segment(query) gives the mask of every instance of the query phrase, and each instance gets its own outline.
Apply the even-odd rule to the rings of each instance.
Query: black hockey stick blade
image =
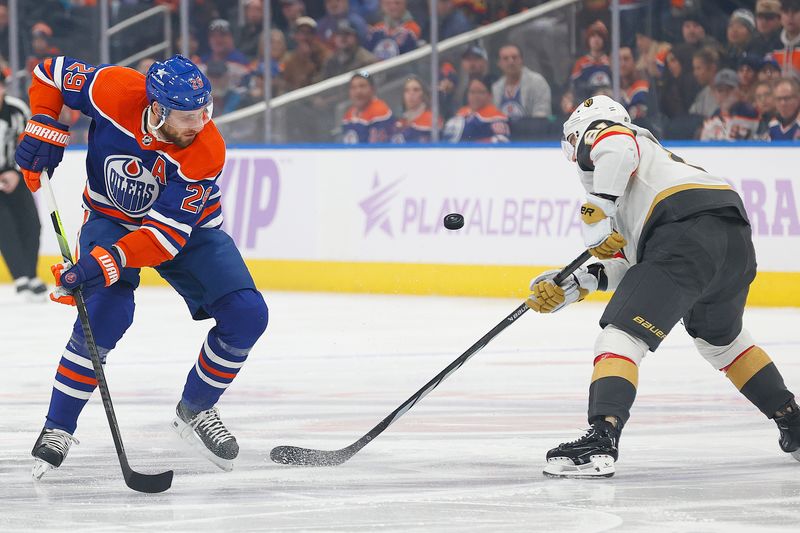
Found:
[[[270,457],[273,462],[280,464],[298,466],[337,466],[347,461],[404,414],[479,351],[501,332],[525,313],[528,309],[527,304],[523,303],[505,318],[430,381],[373,428],[350,446],[337,450],[321,450],[292,446],[277,446],[271,450]],[[579,267],[592,256],[587,250],[580,255],[555,276],[554,281],[558,286]]]
[[[124,474],[124,479],[127,486],[133,490],[144,493],[160,493],[168,490],[171,486],[174,472],[171,470],[156,474],[144,474],[136,472],[129,468]]]
[[[277,446],[271,450],[270,457],[273,462],[280,464],[300,466],[337,466],[348,460],[355,452],[350,451],[346,448],[334,451],[318,450],[292,446]]]

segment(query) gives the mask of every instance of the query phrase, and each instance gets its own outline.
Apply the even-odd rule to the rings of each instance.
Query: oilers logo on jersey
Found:
[[[400,53],[400,48],[395,40],[387,38],[377,42],[372,51],[372,52],[378,59],[385,60],[398,56]]]
[[[595,88],[604,87],[612,87],[612,82],[611,78],[608,73],[602,70],[598,71],[594,72],[588,77],[588,83],[589,87]]]
[[[158,184],[156,178],[144,167],[141,158],[121,155],[113,155],[106,158],[104,166],[104,173],[108,197],[117,208],[129,216],[136,217],[146,213],[152,206],[158,196]]]

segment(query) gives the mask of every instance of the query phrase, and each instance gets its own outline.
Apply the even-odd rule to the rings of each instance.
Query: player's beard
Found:
[[[181,133],[165,123],[160,129],[159,133],[165,140],[178,146],[181,148],[187,148],[193,141],[199,132],[190,134]]]

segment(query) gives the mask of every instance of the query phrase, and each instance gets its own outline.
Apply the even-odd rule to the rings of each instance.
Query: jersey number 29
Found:
[[[196,184],[189,184],[186,188],[189,193],[188,197],[185,197],[181,205],[181,209],[190,213],[196,214],[200,212],[205,202],[204,195],[206,193],[206,189],[202,185]]]

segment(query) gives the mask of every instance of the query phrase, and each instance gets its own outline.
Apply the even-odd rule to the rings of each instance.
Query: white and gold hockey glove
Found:
[[[552,270],[544,272],[532,280],[530,286],[532,293],[525,302],[530,309],[540,313],[555,313],[570,304],[584,299],[590,293],[598,290],[598,278],[588,271],[587,267],[580,267],[557,287],[553,280],[561,270]]]
[[[625,238],[612,227],[612,218],[616,213],[617,207],[615,202],[609,199],[587,193],[587,201],[581,207],[581,228],[586,248],[593,256],[603,260],[611,258],[628,243]]]

